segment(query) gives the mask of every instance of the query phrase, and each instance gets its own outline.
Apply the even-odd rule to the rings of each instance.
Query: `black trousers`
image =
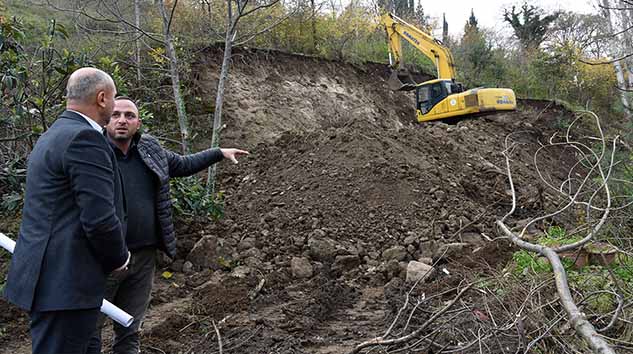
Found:
[[[91,309],[33,312],[30,313],[31,322],[30,326],[32,341],[32,354],[86,354],[88,347],[89,341],[94,332],[99,314],[100,308]]]
[[[157,252],[156,248],[144,248],[144,249],[132,252],[128,270],[110,276],[107,281],[106,288],[106,298],[114,304],[134,317],[134,321],[130,327],[126,328],[114,322],[114,339],[112,343],[112,354],[138,354],[140,350],[140,341],[139,332],[150,301],[156,264]],[[102,313],[97,321],[96,330],[93,334],[87,354],[101,354],[101,332],[107,318]]]

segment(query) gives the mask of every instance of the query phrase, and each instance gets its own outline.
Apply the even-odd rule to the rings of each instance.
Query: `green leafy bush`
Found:
[[[513,261],[514,265],[513,270],[513,274],[519,276],[529,271],[537,274],[551,272],[552,268],[547,259],[543,257],[541,257],[534,253],[523,250],[519,250],[513,254]]]
[[[224,212],[223,197],[221,193],[213,196],[208,196],[206,191],[200,179],[194,175],[193,177],[177,178],[170,181],[173,204],[176,216],[193,217],[191,216],[204,217],[209,217],[214,219],[218,219],[222,217]]]

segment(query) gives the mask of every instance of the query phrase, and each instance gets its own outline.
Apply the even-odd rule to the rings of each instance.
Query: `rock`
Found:
[[[322,262],[314,262],[313,265],[313,274],[317,274],[322,273],[325,267]]]
[[[433,262],[432,258],[428,257],[422,257],[418,259],[418,263],[419,262],[429,265],[432,265],[433,263]]]
[[[231,273],[231,276],[239,278],[244,278],[249,275],[252,271],[252,269],[246,266],[242,266],[242,265],[233,269]]]
[[[240,254],[240,258],[252,258],[263,259],[263,252],[259,249],[255,247],[252,247],[245,251]]]
[[[367,265],[367,266],[376,268],[377,267],[380,265],[380,262],[376,260],[369,259],[369,257],[365,256],[364,260]]]
[[[446,196],[446,192],[445,192],[441,190],[438,190],[434,192],[434,196],[436,200],[440,201],[444,200]]]
[[[407,266],[406,278],[406,282],[414,283],[419,281],[423,282],[431,276],[435,271],[433,266],[420,262],[414,261],[410,261]]]
[[[387,279],[391,279],[395,277],[400,277],[402,273],[402,269],[400,264],[397,260],[393,259],[389,261],[388,261],[385,266],[385,271]]]
[[[293,257],[290,262],[291,271],[292,275],[296,278],[308,278],[312,277],[313,273],[313,268],[308,259],[303,257]]]
[[[372,260],[377,260],[379,258],[380,254],[378,252],[372,251],[373,252],[368,252],[368,257]]]
[[[305,238],[302,236],[296,236],[292,238],[293,242],[293,244],[299,247],[303,247],[305,243]]]
[[[171,264],[169,268],[174,272],[182,272],[183,270],[184,259],[177,259]]]
[[[265,273],[269,273],[273,271],[276,268],[271,264],[273,263],[268,262],[264,262],[261,266],[261,270],[265,272]]]
[[[218,240],[216,236],[203,236],[194,246],[187,257],[187,260],[198,267],[205,268],[220,269],[221,267],[218,262],[220,252],[218,244]]]
[[[263,263],[259,258],[253,257],[249,257],[244,260],[244,264],[249,267],[256,269],[260,269],[262,267],[262,263]]]
[[[419,238],[415,235],[409,235],[411,236],[407,236],[404,240],[404,244],[408,246],[414,244],[418,239]]]
[[[255,240],[251,238],[246,238],[239,242],[238,246],[238,250],[242,251],[255,247]]]
[[[265,222],[269,223],[277,219],[277,214],[271,211],[266,214],[265,213],[264,220]]]
[[[440,246],[433,255],[433,259],[436,260],[459,257],[463,250],[470,245],[466,243],[451,243],[445,244]]]
[[[332,267],[333,270],[338,270],[347,271],[355,268],[359,266],[361,262],[360,258],[356,255],[343,255],[339,256],[336,256],[334,263]]]
[[[405,259],[407,255],[407,250],[402,246],[395,246],[385,250],[382,254],[383,260],[388,261],[392,260],[401,261]]]
[[[319,239],[317,238],[310,238],[308,241],[309,254],[312,259],[319,261],[332,260],[336,254],[337,250],[336,246],[334,241],[328,238]]]
[[[482,246],[486,244],[486,242],[483,237],[479,233],[475,233],[469,232],[470,233],[465,233],[461,235],[461,240],[466,243],[473,245]]]
[[[337,251],[337,255],[352,255],[359,256],[360,254],[358,249],[354,246],[348,246],[343,253],[340,249]]]
[[[403,283],[402,279],[397,278],[393,278],[395,279],[392,279],[387,283],[383,286],[385,299],[389,299],[400,298],[402,291]]]
[[[411,244],[407,246],[407,252],[410,254],[414,254],[416,251],[416,247],[413,245]]]
[[[336,247],[335,256],[346,255],[358,255],[358,253],[354,247],[352,246],[348,247],[344,247],[336,244],[335,249]]]
[[[358,251],[358,255],[361,256],[366,256],[367,254],[367,252],[364,244],[359,241],[356,246],[356,248]]]
[[[184,274],[189,274],[193,273],[193,266],[192,262],[188,261],[184,262],[184,263],[182,267],[182,270]]]

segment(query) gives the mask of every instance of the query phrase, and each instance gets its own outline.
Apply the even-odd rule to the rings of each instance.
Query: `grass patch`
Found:
[[[626,287],[633,283],[633,257],[629,257],[623,254],[619,254],[613,263],[607,266],[589,265],[576,269],[571,259],[560,258],[567,274],[570,287],[582,294],[587,294],[583,301],[584,306],[597,313],[607,313],[614,310],[617,305],[617,300],[612,293],[606,291]],[[508,268],[513,275],[520,279],[527,279],[552,272],[552,267],[546,258],[536,253],[520,250],[513,254],[512,261]],[[553,247],[570,244],[581,240],[580,236],[568,235],[565,229],[561,227],[555,226],[549,228],[544,236],[536,240],[539,244]],[[599,246],[588,244],[585,248],[594,249]]]

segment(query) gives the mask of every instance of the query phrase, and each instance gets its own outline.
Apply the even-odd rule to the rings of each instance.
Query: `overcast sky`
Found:
[[[519,8],[524,1],[518,0],[436,0],[431,1],[425,0],[415,0],[420,1],[426,14],[438,19],[441,25],[442,12],[446,14],[446,19],[449,25],[449,31],[453,36],[462,32],[464,24],[470,15],[471,7],[474,11],[475,15],[481,26],[497,30],[503,30],[507,25],[504,24],[502,18],[504,8],[511,8],[513,4]],[[596,0],[531,0],[527,3],[533,4],[542,8],[549,12],[556,10],[570,10],[581,13],[597,13],[597,9],[592,4]]]

